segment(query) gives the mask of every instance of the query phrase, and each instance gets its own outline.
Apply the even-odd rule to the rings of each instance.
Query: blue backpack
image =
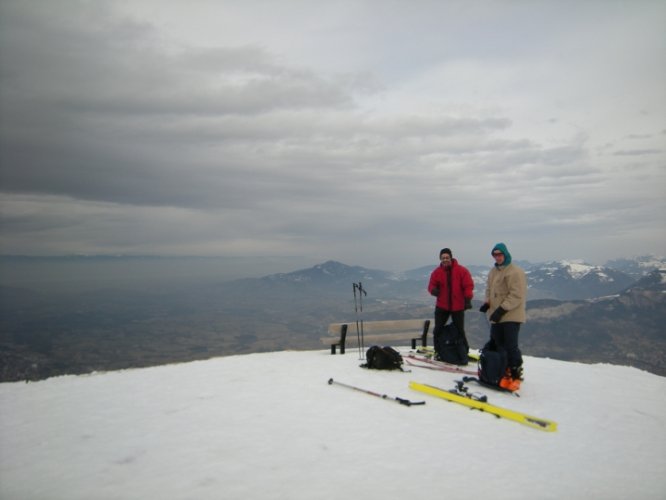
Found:
[[[507,358],[505,350],[491,350],[486,346],[481,350],[478,365],[478,376],[481,381],[494,386],[499,386],[500,380],[504,377],[507,366]]]

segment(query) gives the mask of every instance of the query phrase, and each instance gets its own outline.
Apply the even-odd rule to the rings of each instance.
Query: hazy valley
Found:
[[[363,319],[432,318],[434,304],[424,288],[433,265],[399,273],[368,269],[332,261],[289,273],[273,273],[262,277],[226,280],[209,273],[188,273],[187,267],[174,274],[156,272],[131,286],[100,280],[86,286],[56,286],[57,280],[50,280],[50,287],[0,286],[0,381],[35,380],[63,374],[130,368],[243,353],[293,349],[325,349],[319,340],[330,322],[355,320],[352,283],[362,281],[369,294],[364,299]],[[560,359],[630,365],[666,376],[666,344],[663,326],[666,320],[666,266],[663,260],[643,258],[617,261],[601,267],[572,262],[531,264],[520,262],[529,274],[528,320],[521,332],[521,346],[525,354]],[[469,266],[476,281],[475,308],[466,314],[467,333],[472,346],[482,346],[488,337],[488,322],[478,311],[488,267]],[[122,270],[124,261],[120,257],[113,265]],[[84,264],[93,270],[94,261],[86,260]],[[13,264],[5,259],[2,266]]]

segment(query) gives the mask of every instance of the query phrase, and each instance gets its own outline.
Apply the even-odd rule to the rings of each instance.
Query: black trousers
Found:
[[[435,312],[435,325],[433,331],[433,337],[436,338],[440,336],[443,328],[446,324],[450,316],[453,323],[460,334],[467,350],[469,351],[469,345],[466,337],[465,330],[464,310],[458,311],[450,311],[436,307]]]
[[[497,349],[504,349],[507,354],[507,363],[510,368],[516,368],[522,366],[523,362],[522,358],[522,354],[518,346],[518,340],[521,323],[515,322],[503,322],[501,323],[492,323],[490,332],[491,340],[495,345]]]

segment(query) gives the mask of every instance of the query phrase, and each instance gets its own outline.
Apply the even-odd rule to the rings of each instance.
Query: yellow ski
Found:
[[[486,402],[482,402],[474,399],[456,394],[440,388],[412,381],[408,385],[414,390],[430,395],[441,398],[495,415],[499,417],[508,419],[536,429],[548,432],[553,432],[557,430],[557,423],[553,421],[537,417],[532,416],[516,411],[496,406]]]

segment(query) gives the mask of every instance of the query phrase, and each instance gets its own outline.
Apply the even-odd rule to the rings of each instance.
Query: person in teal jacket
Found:
[[[526,321],[526,307],[527,285],[525,274],[521,268],[512,262],[512,257],[504,243],[498,243],[493,248],[491,253],[495,261],[495,265],[488,274],[485,301],[480,310],[488,315],[491,325],[490,344],[497,349],[506,350],[508,367],[510,371],[510,380],[506,380],[505,384],[511,385],[510,389],[515,391],[519,388],[523,373],[522,367],[523,363],[522,356],[518,341],[521,324]]]

